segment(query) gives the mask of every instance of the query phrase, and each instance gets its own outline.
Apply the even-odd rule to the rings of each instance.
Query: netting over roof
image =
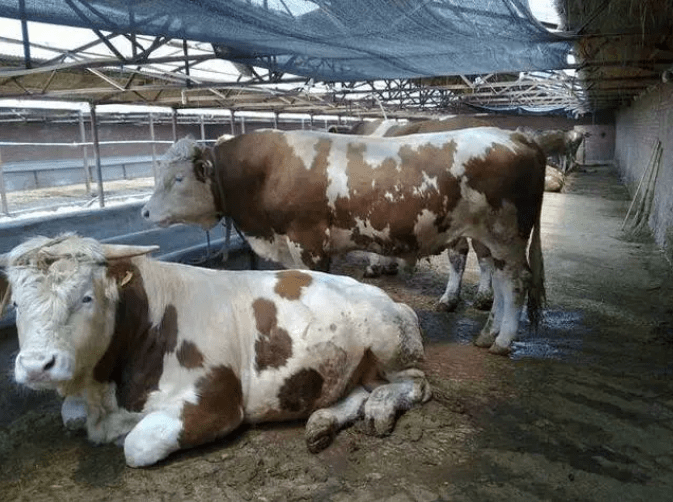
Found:
[[[426,76],[509,72],[565,68],[570,42],[549,32],[534,19],[525,0],[144,0],[24,0],[25,19],[113,32],[144,34],[212,43],[223,57],[269,70],[332,81],[407,78]],[[20,0],[0,0],[0,17],[21,19]]]

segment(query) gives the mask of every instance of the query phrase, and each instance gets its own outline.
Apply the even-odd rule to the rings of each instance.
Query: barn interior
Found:
[[[189,133],[207,144],[223,134],[242,134],[259,128],[302,129],[346,128],[360,121],[381,118],[416,121],[456,115],[485,117],[498,127],[573,130],[588,133],[561,193],[545,193],[543,228],[548,303],[539,332],[521,331],[510,358],[497,358],[470,344],[488,315],[472,307],[479,270],[472,255],[464,281],[463,303],[455,313],[436,312],[435,303],[446,284],[446,255],[440,255],[394,277],[363,279],[361,257],[338,259],[333,271],[373,283],[416,310],[426,335],[426,367],[435,395],[428,405],[404,414],[390,438],[370,438],[357,423],[339,435],[332,447],[313,457],[304,448],[302,423],[248,426],[212,445],[177,454],[151,471],[126,469],[118,446],[91,447],[83,433],[66,433],[59,418],[59,398],[16,389],[11,374],[18,343],[10,307],[0,333],[0,387],[0,493],[9,500],[155,499],[160,500],[457,500],[670,500],[673,484],[672,317],[673,197],[673,2],[648,0],[555,0],[556,21],[534,16],[527,0],[467,1],[448,0],[420,1],[237,0],[228,2],[0,0],[0,20],[11,24],[0,39],[0,101],[0,131],[0,252],[6,252],[28,235],[74,229],[108,242],[161,243],[164,258],[198,263],[224,243],[224,228],[207,233],[189,226],[153,229],[139,218],[139,209],[153,188],[156,161],[174,140]],[[249,254],[232,254],[228,268],[250,267]],[[69,42],[67,32],[84,29],[89,37]],[[48,43],[39,38],[43,31],[56,34]]]

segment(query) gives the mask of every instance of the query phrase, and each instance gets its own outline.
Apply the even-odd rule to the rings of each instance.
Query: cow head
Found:
[[[160,170],[153,195],[141,211],[142,217],[162,227],[178,223],[194,224],[206,229],[212,228],[221,218],[211,189],[212,181],[213,161],[207,148],[199,147],[194,139],[188,137],[180,140],[171,147],[159,163]]]
[[[15,361],[15,381],[33,388],[51,388],[67,394],[85,383],[95,364],[107,348],[114,329],[116,303],[119,297],[116,279],[107,275],[108,261],[151,252],[157,247],[117,246],[105,246],[92,239],[66,234],[56,238],[38,237],[28,240],[0,258],[0,265],[5,265],[15,311],[20,350]]]

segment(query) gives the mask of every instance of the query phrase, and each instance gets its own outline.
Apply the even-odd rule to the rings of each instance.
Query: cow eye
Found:
[[[175,181],[178,182],[182,182],[184,177],[182,176],[184,175],[176,175],[175,177]]]
[[[89,303],[93,301],[93,298],[89,295],[85,295],[82,299],[82,303]]]
[[[18,306],[16,302],[17,301],[13,301],[12,303],[12,307],[16,309],[17,307],[18,309]]]

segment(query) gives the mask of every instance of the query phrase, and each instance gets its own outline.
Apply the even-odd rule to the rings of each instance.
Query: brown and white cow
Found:
[[[147,219],[161,225],[185,222],[210,228],[224,216],[231,217],[257,254],[287,266],[327,270],[331,255],[360,249],[411,261],[443,251],[449,242],[461,236],[477,239],[490,249],[494,262],[494,300],[490,318],[475,343],[497,353],[507,353],[518,329],[519,317],[528,291],[529,314],[534,322],[544,295],[540,224],[546,160],[537,145],[522,134],[486,127],[392,138],[333,134],[323,132],[264,130],[242,135],[211,148],[201,148],[189,138],[178,141],[169,151],[162,164],[161,177],[141,214]]]
[[[218,271],[156,261],[144,256],[156,247],[102,245],[93,239],[67,235],[55,238],[35,237],[0,258],[0,263],[6,267],[15,308],[20,350],[15,362],[15,381],[34,389],[54,389],[66,397],[61,411],[66,425],[84,422],[91,442],[123,442],[127,465],[136,467],[154,464],[174,451],[208,442],[237,428],[243,422],[281,421],[309,417],[305,437],[309,450],[316,452],[329,445],[338,429],[363,416],[366,430],[379,436],[390,433],[398,413],[430,399],[430,388],[418,364],[424,355],[417,315],[407,305],[393,302],[382,290],[347,277],[307,271]]]
[[[396,137],[414,134],[449,131],[474,127],[491,126],[486,120],[475,117],[459,115],[440,119],[401,123],[394,120],[387,120],[381,119],[357,124],[345,133],[387,137]],[[449,276],[446,289],[439,301],[439,305],[443,310],[451,312],[457,308],[460,301],[463,277],[469,250],[468,238],[460,237],[448,243],[447,248],[449,263]],[[472,240],[471,245],[475,252],[480,272],[477,292],[473,304],[475,308],[482,310],[490,310],[493,301],[492,280],[493,265],[490,250],[480,242]],[[398,269],[398,263],[396,259],[369,253],[369,263],[364,272],[364,277],[377,277],[383,274],[396,274]]]

